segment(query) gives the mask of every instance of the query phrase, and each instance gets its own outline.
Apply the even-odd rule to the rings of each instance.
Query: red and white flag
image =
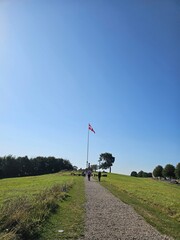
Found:
[[[91,125],[89,123],[88,129],[95,133],[95,132]]]

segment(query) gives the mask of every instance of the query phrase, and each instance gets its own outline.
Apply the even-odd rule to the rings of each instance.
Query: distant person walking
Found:
[[[101,177],[101,172],[99,170],[98,175],[98,179],[100,183]]]
[[[91,174],[91,170],[88,170],[87,174],[88,176],[88,181],[90,181]]]

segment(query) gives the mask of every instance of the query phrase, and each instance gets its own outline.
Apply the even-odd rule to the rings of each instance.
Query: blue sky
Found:
[[[94,129],[97,134],[90,133],[89,162],[96,164],[101,153],[110,152],[115,156],[115,162],[111,172],[130,174],[132,170],[150,172],[160,163],[163,167],[168,163],[175,165],[180,161],[180,51],[180,1],[172,0],[146,1],[142,0],[133,1],[121,0],[117,1],[101,0],[96,1],[70,0],[25,0],[0,0],[0,156],[11,154],[17,156],[49,156],[62,157],[70,160],[72,164],[82,168],[86,165],[88,122]]]

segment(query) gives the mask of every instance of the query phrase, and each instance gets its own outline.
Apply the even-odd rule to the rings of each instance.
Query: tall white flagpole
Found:
[[[91,125],[89,123],[88,125],[88,133],[87,146],[87,168],[91,167],[90,166],[90,163],[88,162],[89,148],[89,130],[91,130],[94,134],[95,132]]]
[[[87,161],[86,166],[88,169],[89,165],[88,161],[89,149],[89,123],[88,125],[88,132],[87,145]]]

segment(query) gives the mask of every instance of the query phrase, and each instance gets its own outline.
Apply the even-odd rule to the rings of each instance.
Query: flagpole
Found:
[[[88,162],[89,148],[89,124],[88,127],[88,132],[87,145],[87,166],[86,166],[88,169]]]

